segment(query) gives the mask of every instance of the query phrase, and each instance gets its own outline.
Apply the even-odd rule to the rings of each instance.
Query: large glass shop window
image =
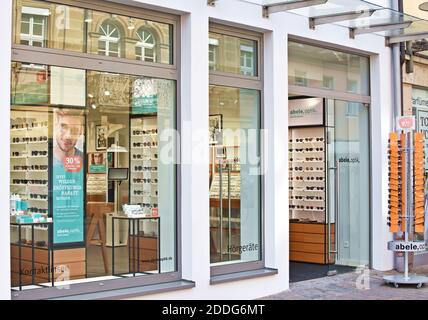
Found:
[[[60,284],[64,281],[79,281],[86,278],[129,276],[166,273],[176,271],[176,232],[175,109],[176,81],[14,62],[12,69],[11,124],[11,230],[12,282],[14,287],[55,283]]]
[[[43,1],[31,0],[14,0],[14,43],[18,44],[77,52],[87,53],[104,56],[165,64],[172,64],[173,26],[169,24],[102,12]]]
[[[260,93],[256,90],[243,89],[219,86],[210,86],[210,114],[209,118],[210,138],[210,243],[210,256],[212,265],[221,265],[239,262],[252,262],[261,260],[261,178],[260,141]]]

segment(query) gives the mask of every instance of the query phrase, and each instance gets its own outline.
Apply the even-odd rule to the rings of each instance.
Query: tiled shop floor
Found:
[[[364,270],[351,273],[341,274],[335,276],[305,281],[290,284],[290,290],[274,295],[262,298],[268,300],[428,300],[428,284],[418,290],[415,286],[402,286],[395,288],[391,285],[384,284],[383,275],[399,274],[395,272],[382,272],[371,270]],[[427,268],[416,270],[419,275],[428,275]]]

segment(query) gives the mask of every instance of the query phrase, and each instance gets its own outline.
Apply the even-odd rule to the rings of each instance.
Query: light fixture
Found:
[[[105,96],[110,96],[111,95],[110,91],[107,90],[104,92]]]
[[[423,11],[428,11],[428,2],[425,2],[419,5],[419,9]]]
[[[85,17],[84,22],[87,23],[91,23],[93,21],[91,12],[90,12],[87,10],[85,10]]]
[[[94,108],[94,111],[97,107],[97,106],[94,102],[91,106],[93,110]]]
[[[94,98],[93,94],[90,94],[89,92],[88,97],[92,99]]]

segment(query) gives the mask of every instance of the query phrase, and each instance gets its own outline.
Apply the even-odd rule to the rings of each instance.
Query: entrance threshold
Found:
[[[356,268],[355,267],[341,266],[337,265],[333,266],[324,265],[307,263],[295,262],[290,262],[290,283],[292,283],[322,278],[329,276],[329,272],[336,270],[336,274],[341,274],[346,273],[355,272]]]

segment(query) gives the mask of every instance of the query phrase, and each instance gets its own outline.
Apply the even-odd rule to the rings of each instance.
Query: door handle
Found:
[[[339,243],[339,235],[340,223],[339,224],[340,214],[339,216],[340,209],[340,164],[338,160],[336,162],[336,166],[335,187],[336,194],[335,201],[335,252],[338,258],[340,251],[339,253],[340,248]]]
[[[333,251],[331,248],[331,227],[330,210],[327,210],[328,235],[328,260],[330,263],[330,254],[335,254],[337,258],[339,254],[339,244],[338,246],[339,234],[338,232],[339,228],[338,226],[339,224],[340,198],[340,166],[339,161],[336,161],[336,166],[329,169],[335,171],[335,178],[334,189],[336,194],[335,197],[334,209],[335,213],[334,217],[335,227],[335,242],[334,240],[335,246]]]
[[[331,254],[335,254],[337,253],[336,244],[334,249],[335,250],[332,250],[331,245],[331,223],[330,210],[327,210],[327,222],[328,230],[327,228],[328,236],[328,262],[330,265],[330,260]],[[337,173],[337,165],[336,167],[332,167],[328,169],[332,171],[333,171],[335,175],[335,193],[337,188],[336,184],[337,178],[336,179]],[[336,218],[337,206],[337,201],[335,198],[335,203],[334,208],[335,212],[335,216]],[[335,217],[335,221],[336,223],[336,219]],[[336,240],[335,243],[336,243],[337,239],[334,240]]]

